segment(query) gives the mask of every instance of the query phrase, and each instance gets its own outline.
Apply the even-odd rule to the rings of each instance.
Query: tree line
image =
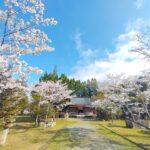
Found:
[[[57,82],[55,81],[61,80],[62,82],[63,83],[67,85],[69,90],[72,90],[72,95],[75,95],[79,97],[88,97],[92,98],[91,97],[98,94],[98,84],[97,80],[93,78],[86,81],[77,80],[74,78],[68,78],[65,74],[61,74],[60,77],[57,72],[57,67],[55,66],[52,72],[51,74],[51,72],[49,73],[45,72],[43,76],[40,77],[39,81],[52,81]]]

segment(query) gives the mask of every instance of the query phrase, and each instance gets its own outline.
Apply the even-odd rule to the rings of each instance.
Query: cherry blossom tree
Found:
[[[42,31],[40,27],[43,26],[47,26],[56,25],[57,23],[58,22],[53,19],[55,18],[48,18],[44,19],[43,14],[44,16],[44,5],[41,0],[4,0],[4,10],[0,10],[0,24],[2,28],[3,26],[3,31],[0,32],[0,56],[5,60],[7,60],[7,64],[12,67],[9,67],[11,74],[19,74],[21,78],[22,77],[23,77],[28,74],[28,73],[33,72],[39,73],[41,71],[37,68],[35,68],[28,66],[28,64],[24,61],[20,61],[20,57],[24,55],[31,54],[38,54],[42,52],[43,51],[51,51],[55,49],[51,47],[50,48],[49,44],[52,40]],[[7,72],[8,74],[8,69]]]
[[[128,41],[135,43],[132,45],[134,45],[130,50],[133,52],[135,52],[139,54],[143,57],[149,61],[150,59],[150,28],[149,26],[145,28],[143,32],[141,31],[142,32],[137,32],[131,36],[127,38],[130,40]]]
[[[150,118],[150,113],[148,109],[148,105],[150,104],[150,74],[149,70],[144,70],[146,71],[143,71],[141,76],[138,78],[137,83],[138,90],[137,91],[137,95],[139,96],[140,100],[140,101],[143,105],[144,106],[144,110],[145,110],[149,118]]]
[[[124,105],[128,100],[126,96],[126,93],[123,92],[123,89],[122,84],[124,79],[123,74],[116,75],[108,74],[107,76],[107,80],[100,84],[99,91],[103,92],[105,96],[104,100],[97,100],[94,102],[93,103],[94,106],[100,107],[104,109],[105,111],[106,109],[112,112],[110,113],[113,114],[117,113],[121,108],[123,104]],[[113,121],[113,115],[112,116],[112,123]]]
[[[41,0],[3,0],[4,4],[3,9],[0,10],[0,24],[1,28],[0,35],[0,94],[4,95],[11,90],[22,89],[26,88],[26,82],[29,74],[33,72],[34,73],[42,73],[36,66],[35,68],[30,66],[23,60],[20,58],[25,55],[35,55],[39,54],[44,51],[53,51],[54,49],[49,45],[52,41],[42,29],[41,26],[49,26],[56,25],[57,21],[53,18],[44,18],[44,5]],[[1,143],[3,146],[7,137],[8,129],[6,133],[5,131],[1,139],[5,139]],[[10,100],[12,95],[9,95]],[[0,115],[2,118],[3,116],[1,113]],[[3,105],[0,106],[3,107]]]
[[[46,111],[45,120],[45,124],[47,121],[49,109],[50,110],[54,108],[54,106],[57,106],[63,102],[64,100],[69,99],[72,97],[70,96],[72,92],[73,91],[68,90],[68,89],[67,85],[63,84],[59,79],[59,81],[53,82],[54,81],[40,82],[39,84],[34,87],[33,86],[33,91],[34,95],[37,95],[39,97],[38,102],[38,104],[37,104],[39,108],[43,106],[46,106],[45,113]],[[36,125],[38,124],[38,120],[39,114],[37,114],[36,119]]]
[[[132,76],[126,77],[121,74],[119,75],[107,75],[108,79],[102,84],[101,85],[100,91],[103,91],[105,94],[105,99],[103,100],[98,100],[94,102],[93,103],[94,106],[98,106],[104,109],[110,108],[111,107],[112,108],[112,112],[117,112],[119,109],[124,111],[125,114],[130,115],[130,118],[133,123],[136,123],[142,126],[142,124],[135,119],[134,114],[136,112],[146,114],[149,116],[149,113],[147,105],[149,104],[149,80],[149,74],[145,73],[145,75],[143,74],[140,76]],[[142,104],[142,107],[139,108],[139,106],[135,106],[136,104],[133,100]],[[133,103],[133,107],[132,105]]]
[[[17,114],[21,109],[21,105],[23,100],[27,98],[26,94],[26,88],[18,81],[12,78],[10,78],[0,75],[0,118],[4,119],[3,120],[3,126],[4,128],[2,136],[0,141],[0,145],[4,145],[7,137],[8,131],[9,133],[9,128],[12,124],[12,120]]]

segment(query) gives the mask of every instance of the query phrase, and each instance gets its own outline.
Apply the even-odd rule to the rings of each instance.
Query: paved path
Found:
[[[133,149],[127,147],[123,144],[118,143],[113,141],[113,139],[111,140],[103,136],[105,135],[101,134],[95,126],[95,125],[90,124],[88,121],[85,121],[79,120],[79,123],[76,125],[69,127],[69,126],[64,129],[60,132],[59,136],[56,136],[56,137],[52,143],[50,144],[48,149],[46,150],[126,150]],[[57,146],[55,148],[51,149],[51,144],[55,144]]]

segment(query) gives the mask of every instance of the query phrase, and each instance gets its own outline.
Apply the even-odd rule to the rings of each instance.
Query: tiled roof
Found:
[[[85,98],[87,97],[83,98],[73,97],[71,100],[70,104],[80,104],[87,105],[91,105],[91,103],[90,98]]]

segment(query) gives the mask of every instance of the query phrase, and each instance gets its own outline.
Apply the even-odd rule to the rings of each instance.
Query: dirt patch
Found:
[[[93,125],[91,125],[88,121],[78,120],[78,124],[70,127],[70,126],[67,127],[62,130],[58,137],[56,137],[52,143],[52,144],[55,143],[56,147],[55,146],[54,150],[113,150],[125,150],[124,145],[119,144],[121,143],[116,143],[111,141],[107,139],[102,135],[101,135],[97,132],[97,128]],[[58,148],[57,147],[56,149],[57,145],[59,145]]]
[[[119,150],[124,149],[124,146],[120,145],[116,144],[118,143],[113,143],[108,140],[102,136],[99,136],[96,131],[96,128],[93,126],[87,124],[79,125],[81,126],[71,127],[66,128],[67,132],[70,133],[68,137],[71,142],[72,143],[68,144],[66,148],[63,149],[66,150],[97,150]]]

